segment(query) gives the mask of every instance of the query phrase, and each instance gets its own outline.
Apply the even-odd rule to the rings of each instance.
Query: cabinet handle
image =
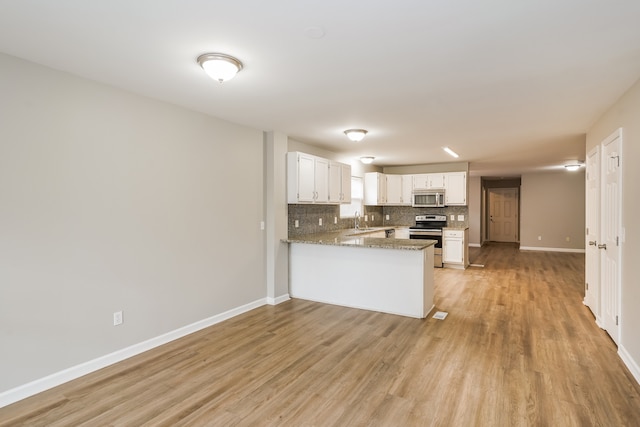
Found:
[[[607,245],[606,244],[602,244],[597,246],[599,250],[600,249],[605,249],[605,250],[607,249]]]
[[[597,244],[597,242],[595,241],[590,241],[587,243],[591,246],[596,246]]]

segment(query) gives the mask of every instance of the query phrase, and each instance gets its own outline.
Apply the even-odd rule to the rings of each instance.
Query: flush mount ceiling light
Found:
[[[237,59],[229,55],[218,53],[209,53],[198,56],[197,61],[198,63],[209,76],[221,83],[224,81],[232,79],[243,67],[243,64]]]
[[[564,166],[567,171],[571,171],[571,172],[579,170],[582,165],[584,165],[580,162],[575,162],[577,163],[567,164]]]
[[[364,164],[370,164],[374,161],[375,157],[371,156],[362,156],[364,157],[360,157],[360,161]]]
[[[443,147],[443,150],[453,157],[456,158],[460,157],[459,156],[458,154],[453,151],[453,150],[448,147]]]
[[[368,132],[367,130],[361,129],[349,129],[344,131],[345,134],[351,141],[358,142],[362,140]]]

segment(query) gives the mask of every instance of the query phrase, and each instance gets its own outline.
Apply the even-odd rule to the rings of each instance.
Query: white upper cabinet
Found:
[[[351,203],[351,166],[337,162],[331,161],[329,164],[329,203],[333,204],[346,203]]]
[[[364,190],[364,205],[384,205],[386,202],[386,198],[387,182],[384,174],[376,172],[369,173],[365,173]]]
[[[404,175],[386,174],[375,172],[365,173],[365,192],[364,205],[382,205],[411,206],[411,197],[413,182],[413,175]]]
[[[467,205],[467,191],[466,172],[450,172],[445,174],[445,181],[444,185],[445,191],[445,205],[451,206],[452,205]]]
[[[429,173],[427,174],[417,174],[413,175],[413,190],[436,189],[443,189],[445,186],[445,173]]]
[[[329,160],[303,153],[295,152],[289,152],[287,155],[287,187],[288,203],[294,204],[301,203],[329,203]]]
[[[407,206],[411,206],[412,204],[413,177],[413,175],[402,175],[402,204]]]
[[[386,205],[400,205],[411,206],[411,197],[413,182],[413,175],[390,175],[386,175]]]
[[[402,175],[385,175],[386,183],[386,204],[391,205],[402,205]]]

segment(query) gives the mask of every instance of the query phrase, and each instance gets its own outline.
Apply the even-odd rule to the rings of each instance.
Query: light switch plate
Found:
[[[296,219],[294,222],[294,227],[297,228],[299,227],[299,220]]]
[[[450,220],[453,221],[455,221],[455,215],[453,214],[450,215]]]
[[[465,216],[463,214],[459,214],[457,217],[457,220],[460,221],[464,221]]]

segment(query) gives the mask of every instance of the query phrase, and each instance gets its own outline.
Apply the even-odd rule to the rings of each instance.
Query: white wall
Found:
[[[622,174],[623,178],[622,225],[625,230],[625,237],[622,243],[622,258],[621,321],[620,352],[627,357],[627,364],[640,382],[640,321],[640,252],[640,199],[637,186],[640,181],[640,169],[637,165],[640,159],[640,80],[601,117],[587,133],[586,149],[587,153],[617,129],[622,127]]]
[[[584,250],[585,216],[585,174],[582,170],[575,172],[562,171],[555,173],[524,174],[521,178],[521,227],[520,240],[521,248],[544,248],[578,250]],[[542,240],[538,240],[538,236],[542,236]]]
[[[263,213],[263,132],[239,126],[9,57],[0,54],[0,289],[0,393],[15,387],[265,297],[264,238],[259,226]],[[124,310],[124,325],[112,327],[112,313]]]
[[[477,176],[469,176],[468,180],[469,204],[468,202],[469,214],[468,212],[469,220],[469,243],[475,245],[481,245],[481,201],[482,195],[481,178]]]

